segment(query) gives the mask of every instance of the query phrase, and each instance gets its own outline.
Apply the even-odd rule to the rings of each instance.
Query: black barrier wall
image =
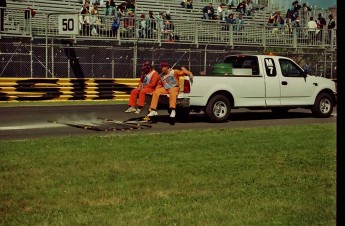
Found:
[[[140,79],[95,79],[91,78],[77,79],[72,79],[62,78],[58,79],[40,78],[34,79],[12,78],[0,78],[0,101],[50,101],[59,100],[57,101],[66,100],[128,100],[131,91],[138,83]]]

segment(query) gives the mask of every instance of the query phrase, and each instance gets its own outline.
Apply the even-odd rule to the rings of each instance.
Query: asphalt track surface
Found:
[[[183,120],[176,120],[173,124],[166,110],[158,111],[159,115],[154,117],[152,123],[145,123],[141,126],[134,125],[129,127],[114,123],[129,120],[135,120],[146,115],[147,108],[139,115],[132,113],[124,113],[128,106],[124,104],[108,105],[80,105],[46,106],[28,106],[6,107],[0,107],[0,140],[19,140],[38,139],[43,137],[74,136],[94,135],[99,136],[112,136],[122,134],[147,133],[156,133],[189,130],[201,130],[221,128],[235,128],[285,125],[295,125],[321,123],[337,123],[337,112],[335,108],[330,118],[314,118],[310,110],[302,109],[291,109],[287,115],[278,115],[274,114],[269,110],[260,110],[232,109],[231,114],[228,121],[223,123],[212,123],[207,120],[203,113],[191,113],[189,117]],[[89,126],[84,126],[90,124],[98,124],[96,128]],[[104,124],[108,125],[105,128]]]

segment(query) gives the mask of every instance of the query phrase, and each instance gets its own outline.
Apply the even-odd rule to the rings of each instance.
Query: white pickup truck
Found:
[[[230,64],[229,69],[225,69],[223,73],[218,70],[217,74],[203,75],[195,75],[192,81],[186,76],[177,99],[176,117],[186,117],[192,111],[198,112],[203,111],[208,118],[213,122],[223,122],[227,120],[232,109],[240,108],[257,109],[270,109],[274,113],[287,113],[289,109],[298,108],[309,108],[316,117],[328,117],[330,116],[337,101],[335,82],[330,79],[309,75],[296,63],[292,59],[280,56],[264,55],[244,55],[229,55],[224,60],[224,65]],[[164,95],[160,97],[158,109],[167,108],[168,98]],[[148,103],[151,98],[147,98]]]

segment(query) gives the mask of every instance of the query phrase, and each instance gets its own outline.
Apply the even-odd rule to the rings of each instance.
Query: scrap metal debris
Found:
[[[48,122],[67,125],[67,126],[84,129],[98,131],[106,131],[125,130],[144,129],[153,127],[150,125],[148,125],[148,121],[142,120],[137,119],[137,120],[126,121],[122,121],[104,118],[98,118],[94,120],[84,121],[69,121],[65,120],[65,121],[56,120],[56,121],[52,120],[48,120]]]

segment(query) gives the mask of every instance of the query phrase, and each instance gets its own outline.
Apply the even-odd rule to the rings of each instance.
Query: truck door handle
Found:
[[[282,84],[283,85],[287,85],[288,84],[287,81],[282,81],[281,85]]]

